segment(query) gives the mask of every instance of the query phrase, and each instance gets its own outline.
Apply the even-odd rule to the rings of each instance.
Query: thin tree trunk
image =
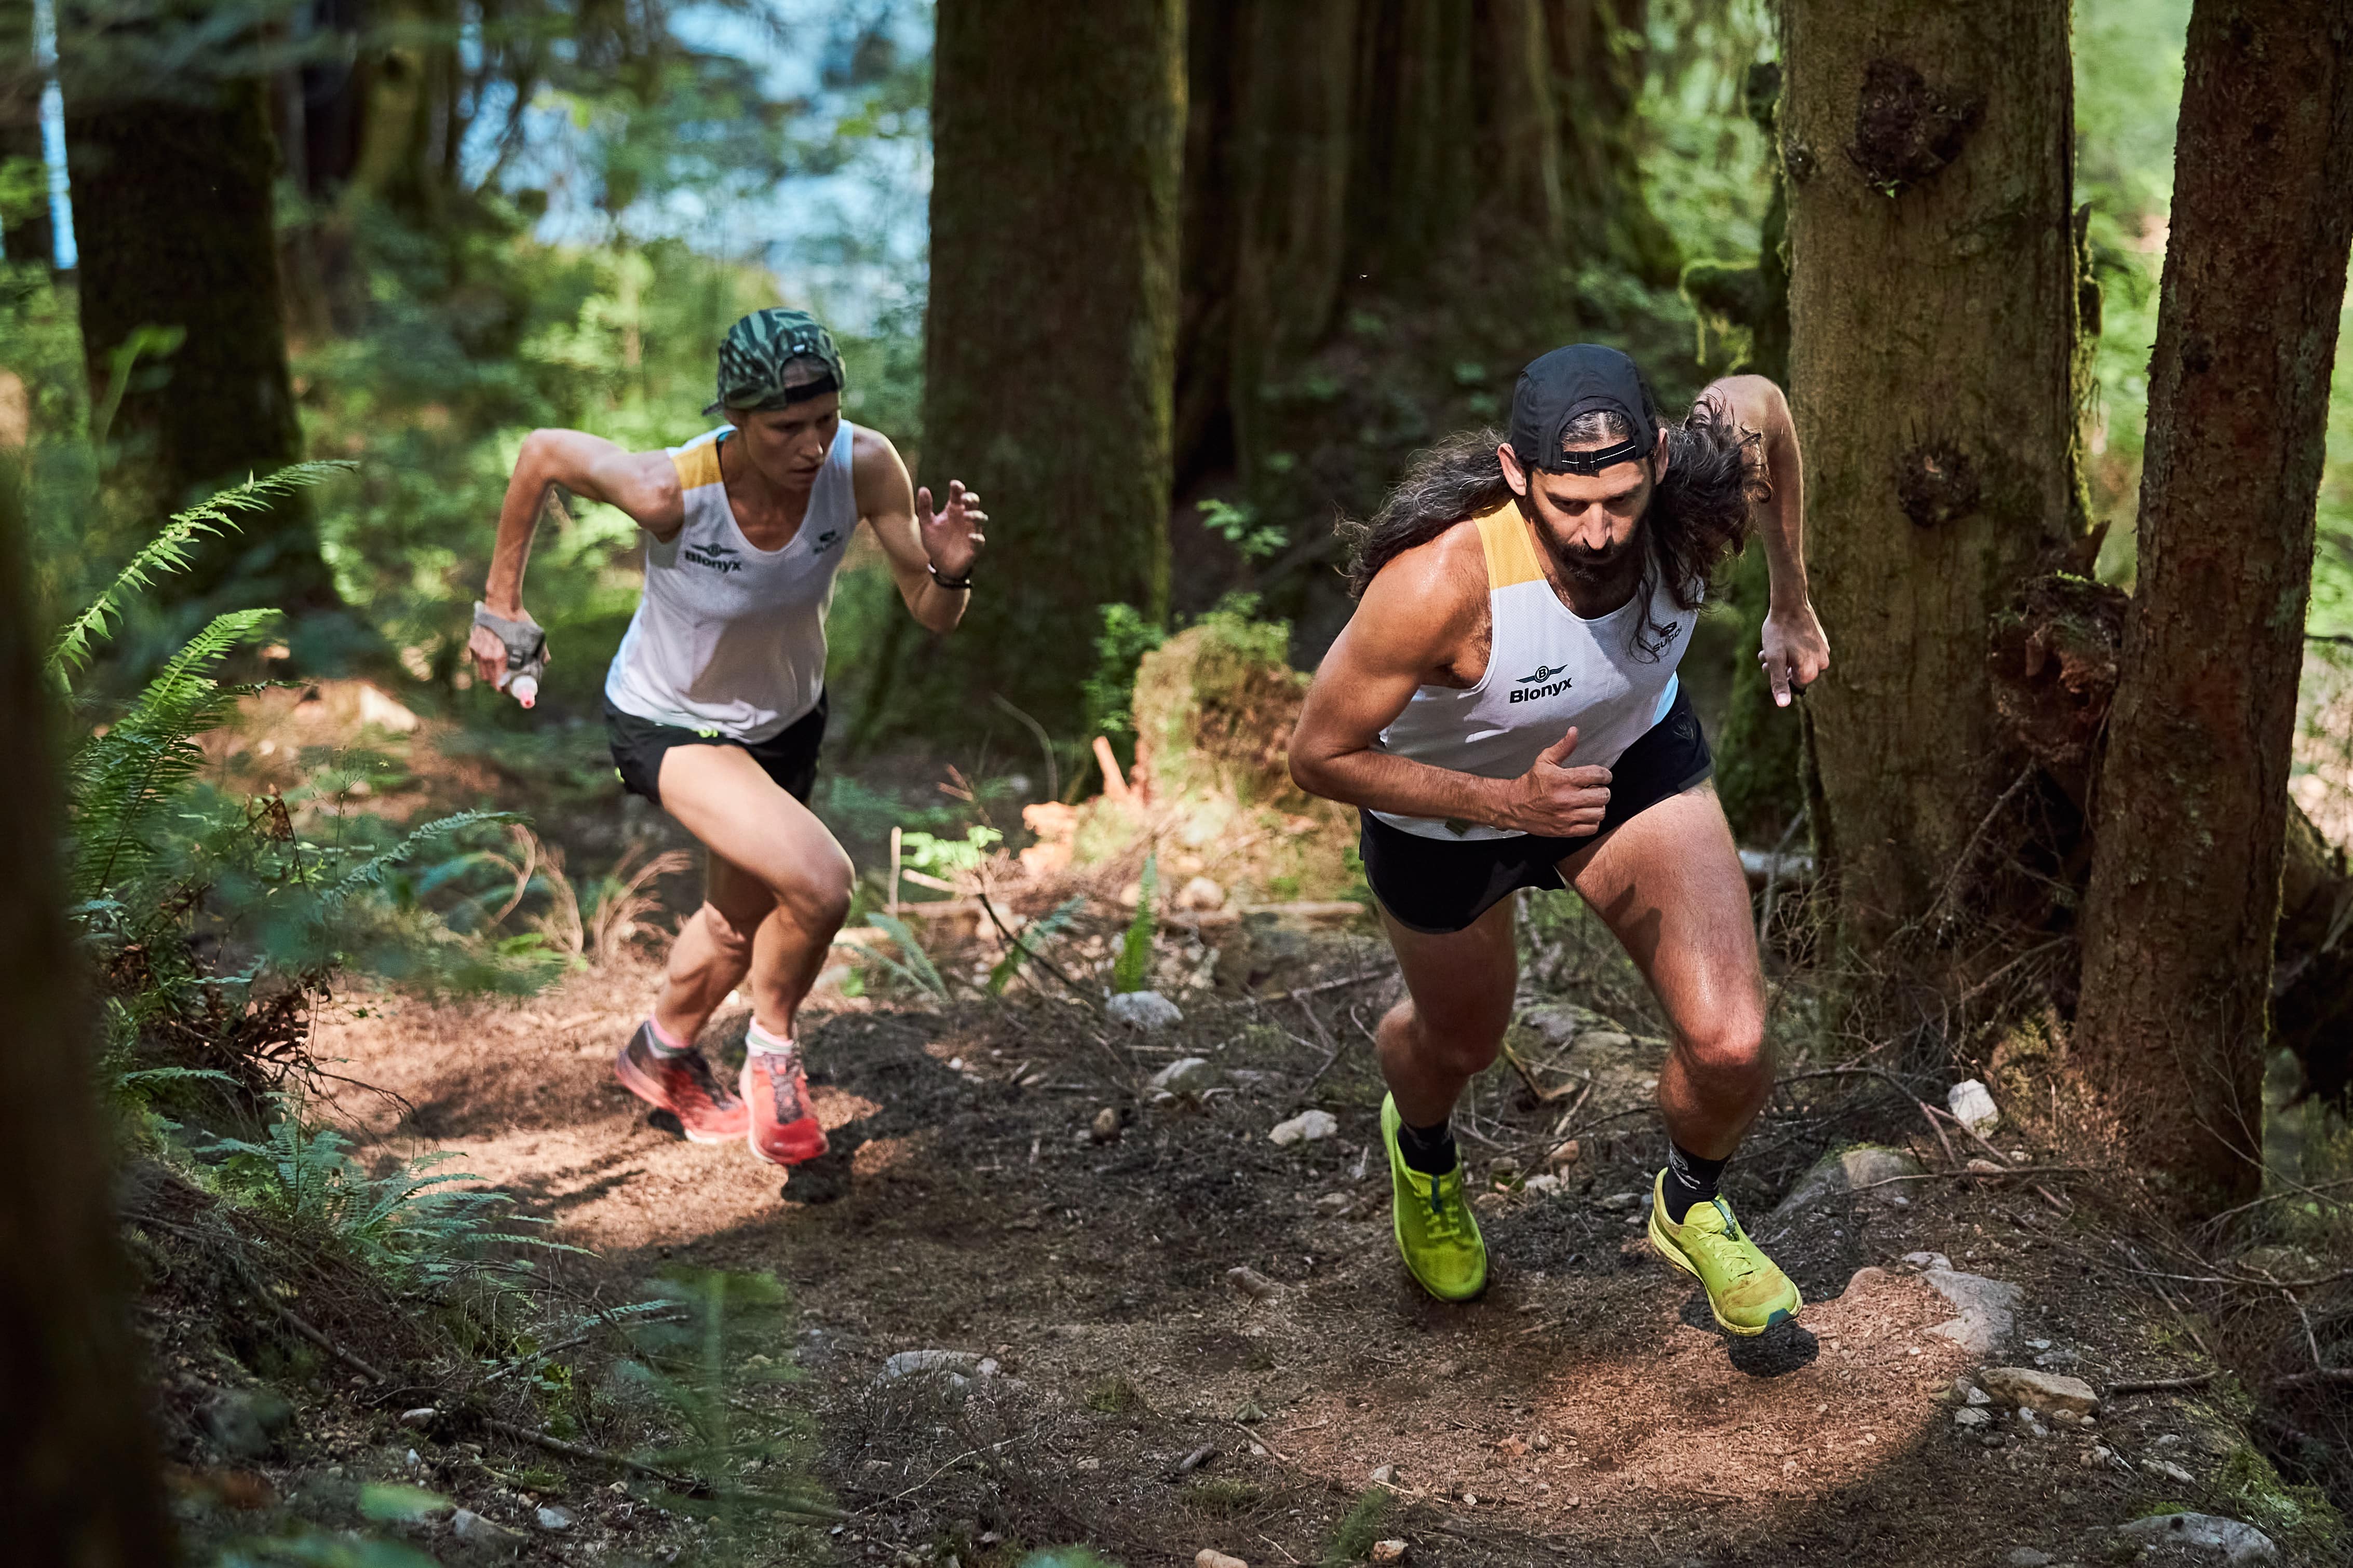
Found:
[[[943,0],[938,12],[934,93],[933,280],[927,321],[923,478],[939,498],[953,478],[979,489],[992,516],[988,549],[964,629],[923,660],[922,684],[960,700],[950,722],[977,728],[997,695],[1018,705],[1061,739],[1075,740],[1101,605],[1125,601],[1155,618],[1166,614],[1167,583],[1166,524],[1177,299],[1178,193],[1185,118],[1182,8],[1178,0],[1049,0],[1024,9],[1018,26],[984,0]]]
[[[1788,185],[1792,403],[1807,447],[1810,579],[1837,660],[1809,702],[1825,820],[1815,826],[1837,883],[1847,950],[1871,955],[1930,907],[2007,774],[1989,698],[1987,658],[1992,620],[2039,563],[2067,557],[2085,531],[2076,465],[2077,272],[2071,226],[2072,91],[2068,8],[2049,0],[1989,0],[1972,6],[1864,0],[1790,0],[1785,9],[1779,145]]]
[[[56,849],[63,832],[51,745],[53,721],[39,672],[40,640],[28,603],[22,505],[14,471],[0,475],[0,745],[11,761],[1,785],[9,826],[0,840],[0,1517],[7,1521],[9,1562],[142,1568],[174,1561],[145,1413],[146,1395],[125,1314],[125,1274],[113,1230],[107,1140],[92,1094],[87,1016],[77,993],[78,963],[67,931]]]
[[[195,496],[299,460],[302,443],[287,363],[271,187],[277,163],[263,82],[240,79],[221,84],[209,101],[104,98],[105,83],[68,84],[68,141],[79,260],[81,327],[93,399],[103,396],[114,377],[116,353],[145,327],[184,332],[175,350],[140,357],[110,434],[150,480],[157,510],[175,510]],[[244,520],[241,531],[201,547],[195,570],[174,580],[169,593],[181,600],[274,604],[295,610],[330,608],[337,602],[308,506],[297,496]]]
[[[0,109],[0,161],[16,164],[22,174],[40,174],[38,194],[0,214],[0,246],[9,262],[53,265],[56,241],[47,187],[45,153],[39,115],[42,89],[35,39],[35,8],[29,0],[0,0],[0,71],[5,71],[9,89],[5,109]]]
[[[2190,21],[2138,523],[2139,568],[2096,803],[2076,1049],[2141,1161],[2171,1175],[2185,1205],[2233,1204],[2260,1185],[2263,1062],[2282,875],[2284,809],[2333,359],[2353,230],[2345,172],[2353,162],[2353,15],[2302,0],[2199,0]]]

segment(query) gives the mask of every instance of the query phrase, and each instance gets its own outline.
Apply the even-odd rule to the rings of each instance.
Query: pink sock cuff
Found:
[[[690,1048],[690,1043],[677,1039],[659,1023],[658,1019],[649,1016],[648,1027],[658,1048],[671,1054],[682,1053]]]

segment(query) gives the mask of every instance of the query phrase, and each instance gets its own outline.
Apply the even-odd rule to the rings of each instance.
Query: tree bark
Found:
[[[2071,223],[2072,86],[2067,7],[2042,0],[1995,0],[1971,6],[1861,0],[1791,0],[1784,10],[1779,146],[1788,182],[1792,403],[1806,445],[1811,585],[1837,660],[1809,698],[1822,814],[1814,826],[1837,893],[1846,950],[1873,955],[1932,904],[2000,784],[2012,773],[1994,722],[1986,661],[1992,621],[2032,570],[2076,553],[2086,527],[2076,467],[2078,281]]]
[[[2110,1100],[2139,1161],[2171,1176],[2184,1206],[2227,1205],[2261,1184],[2261,1087],[2275,930],[2280,913],[2285,799],[2333,359],[2353,227],[2343,173],[2353,159],[2353,15],[2294,0],[2199,0],[2190,21],[2138,523],[2139,567],[2097,799],[2075,1049],[2085,1071]]]
[[[55,851],[64,833],[38,635],[29,605],[22,504],[14,470],[0,476],[0,743],[12,762],[3,784],[9,829],[0,838],[0,1516],[7,1520],[10,1562],[134,1568],[174,1561],[156,1460],[144,1417],[146,1397],[125,1312],[125,1272],[114,1236],[107,1139],[92,1094],[87,1018],[75,981],[79,970],[63,916],[63,882]]]
[[[994,521],[970,610],[952,646],[922,652],[917,683],[947,700],[938,710],[953,727],[978,728],[995,695],[1015,703],[1065,741],[1076,737],[1100,605],[1125,601],[1155,618],[1166,614],[1172,395],[1177,304],[1178,191],[1184,130],[1183,16],[1178,0],[1044,0],[1010,26],[1001,8],[974,0],[944,0],[938,11],[934,87],[933,279],[927,321],[923,476],[938,496],[956,478],[980,491]]]
[[[46,162],[39,115],[43,79],[37,58],[34,6],[29,0],[0,0],[0,78],[5,78],[5,90],[0,92],[0,162],[14,163],[26,174],[39,170],[42,181],[38,196],[0,213],[0,247],[9,262],[54,265],[56,237],[46,186]]]
[[[69,79],[67,137],[80,268],[80,315],[92,400],[102,399],[114,378],[116,353],[142,328],[177,329],[185,336],[170,353],[140,357],[110,433],[146,480],[156,510],[176,510],[198,496],[299,460],[302,445],[287,363],[271,186],[277,164],[263,83],[248,78],[229,80],[186,99],[107,97],[109,83]],[[209,605],[269,603],[295,610],[332,608],[337,601],[308,506],[299,495],[244,519],[239,531],[199,547],[194,569],[166,586],[169,597]]]

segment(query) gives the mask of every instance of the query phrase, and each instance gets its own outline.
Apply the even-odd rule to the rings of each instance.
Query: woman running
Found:
[[[690,1140],[712,1143],[744,1136],[757,1157],[786,1167],[816,1159],[827,1150],[792,1035],[795,1016],[849,908],[854,872],[847,854],[807,807],[827,716],[825,616],[851,533],[862,520],[873,529],[909,610],[927,630],[944,634],[962,619],[986,520],[977,496],[954,481],[937,513],[887,437],[841,419],[842,363],[830,333],[807,312],[768,308],[735,322],[719,348],[717,412],[728,423],[674,449],[638,454],[578,430],[540,429],[524,440],[503,501],[492,564],[468,647],[481,678],[530,705],[545,657],[544,635],[522,605],[522,584],[534,528],[551,485],[618,508],[645,530],[645,592],[605,682],[605,711],[612,754],[623,786],[666,810],[708,849],[704,900],[676,938],[654,1010],[617,1055],[616,1074],[634,1095],[677,1116]],[[719,1084],[695,1042],[715,1009],[747,976],[754,1007],[739,1093]]]

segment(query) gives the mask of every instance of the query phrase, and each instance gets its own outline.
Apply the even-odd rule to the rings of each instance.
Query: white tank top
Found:
[[[1680,607],[1662,581],[1643,605],[1639,596],[1608,616],[1586,620],[1563,604],[1542,572],[1531,530],[1514,501],[1475,520],[1488,569],[1492,632],[1488,666],[1477,683],[1467,689],[1422,685],[1377,742],[1390,753],[1485,778],[1517,778],[1573,724],[1580,733],[1569,763],[1610,766],[1669,710],[1677,690],[1676,668],[1697,614]],[[1382,820],[1410,834],[1444,840],[1494,839],[1522,837],[1490,826],[1374,813]]]
[[[620,710],[653,721],[745,742],[765,741],[815,709],[823,692],[827,651],[825,623],[836,576],[859,519],[852,474],[853,426],[844,420],[817,477],[801,527],[782,548],[769,552],[752,546],[736,523],[722,477],[719,444],[733,433],[725,426],[669,451],[684,493],[684,526],[666,542],[647,535],[643,596],[608,671],[605,695]]]

